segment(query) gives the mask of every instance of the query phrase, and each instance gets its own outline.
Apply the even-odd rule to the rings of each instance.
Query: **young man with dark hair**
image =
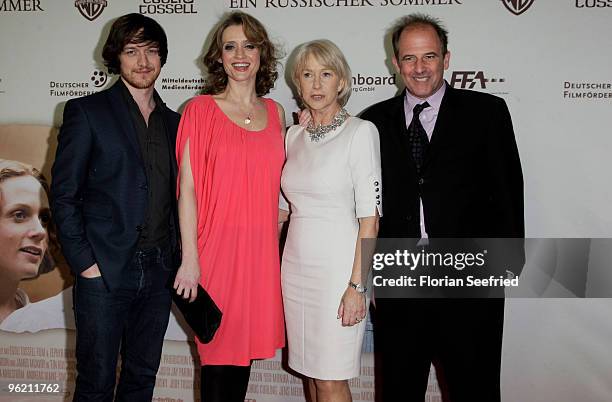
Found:
[[[151,401],[171,304],[171,295],[167,283],[172,272],[179,264],[179,240],[175,193],[177,172],[175,142],[180,116],[167,108],[153,87],[167,56],[167,38],[161,26],[151,18],[138,14],[128,14],[117,19],[112,26],[102,53],[109,72],[121,76],[112,87],[99,93],[68,101],[64,111],[63,124],[58,137],[58,149],[53,167],[52,206],[63,252],[76,278],[73,291],[77,340],[76,345],[77,373],[74,401],[113,401],[118,354],[121,347],[122,366],[115,399],[122,401]]]

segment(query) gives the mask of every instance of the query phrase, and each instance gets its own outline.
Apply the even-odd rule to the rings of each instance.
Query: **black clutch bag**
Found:
[[[195,333],[199,340],[203,343],[209,343],[213,338],[221,323],[222,313],[205,289],[198,285],[196,300],[190,303],[189,299],[185,299],[180,295],[172,288],[172,297],[175,304],[178,308],[186,321]]]

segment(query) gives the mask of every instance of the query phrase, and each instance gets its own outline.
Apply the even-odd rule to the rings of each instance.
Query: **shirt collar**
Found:
[[[120,77],[118,82],[122,90],[124,97],[129,104],[138,108],[136,103],[134,99],[126,85]],[[154,111],[161,111],[165,106],[165,104],[161,98],[156,90],[154,90],[153,97],[155,102],[155,106]]]
[[[405,93],[405,97],[404,102],[405,106],[408,111],[412,111],[415,105],[422,103],[426,101],[429,103],[430,107],[437,111],[439,110],[442,100],[446,90],[447,83],[444,81],[443,85],[433,94],[429,97],[425,99],[421,99],[416,97],[410,93],[406,88]]]

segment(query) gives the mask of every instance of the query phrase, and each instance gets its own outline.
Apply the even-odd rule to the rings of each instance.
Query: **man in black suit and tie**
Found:
[[[447,32],[437,19],[416,13],[398,21],[391,31],[394,53],[393,62],[407,89],[400,95],[372,106],[361,116],[376,125],[380,134],[384,211],[380,224],[379,238],[488,238],[523,238],[524,232],[522,171],[509,112],[503,99],[488,94],[451,88],[442,77],[449,65],[450,53],[447,49]],[[504,298],[410,299],[378,299],[376,306],[376,344],[382,365],[381,393],[384,401],[424,401],[430,365],[435,363],[443,392],[451,402],[500,401],[500,376],[504,305]],[[518,257],[510,268],[520,272],[524,255],[520,249]]]
[[[120,79],[111,88],[89,96],[68,101],[64,111],[63,124],[58,137],[58,148],[53,168],[52,207],[63,252],[76,278],[73,290],[77,340],[76,345],[77,373],[74,401],[113,401],[118,354],[121,346],[122,369],[115,397],[118,401],[151,401],[171,304],[171,296],[167,283],[180,258],[177,213],[175,192],[177,172],[175,142],[180,116],[166,107],[153,86],[167,57],[167,38],[161,26],[151,18],[138,14],[128,14],[117,19],[112,26],[102,54],[110,74],[120,74]]]

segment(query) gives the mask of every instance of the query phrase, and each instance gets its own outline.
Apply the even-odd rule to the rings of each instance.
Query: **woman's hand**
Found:
[[[298,119],[299,125],[303,127],[307,127],[312,118],[311,114],[309,110],[310,109],[303,109],[298,112]]]
[[[189,299],[189,303],[195,301],[197,294],[197,289],[200,277],[200,268],[198,262],[190,262],[183,260],[183,261],[177,272],[173,287],[179,296],[181,296],[185,299]]]
[[[344,293],[339,305],[337,318],[342,320],[342,326],[352,326],[362,321],[366,315],[366,305],[365,294],[357,292],[354,288],[349,286]]]

